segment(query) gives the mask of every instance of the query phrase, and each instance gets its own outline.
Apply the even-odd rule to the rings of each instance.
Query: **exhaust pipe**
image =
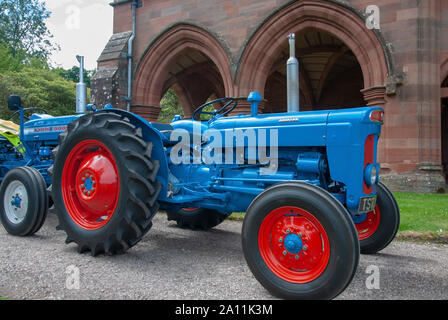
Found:
[[[292,33],[288,36],[290,48],[290,57],[287,62],[287,109],[288,113],[299,112],[300,108],[299,101],[299,64],[298,60],[295,56],[295,34]]]
[[[79,77],[80,81],[76,85],[76,113],[79,114],[84,114],[86,113],[87,101],[87,86],[85,82],[84,81],[84,56],[76,56],[77,59],[80,64]]]

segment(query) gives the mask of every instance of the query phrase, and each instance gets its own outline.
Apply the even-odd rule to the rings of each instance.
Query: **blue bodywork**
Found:
[[[58,136],[67,129],[67,125],[82,115],[56,117],[46,114],[33,114],[27,122],[24,122],[22,113],[20,123],[20,139],[25,149],[25,153],[21,155],[15,148],[6,138],[0,137],[0,182],[9,170],[21,166],[28,166],[33,167],[39,171],[45,179],[49,186],[51,182],[46,170],[54,163],[51,157],[51,152],[58,144]]]
[[[163,186],[158,199],[162,209],[169,210],[198,207],[216,210],[224,214],[235,212],[245,212],[255,197],[267,188],[277,183],[292,181],[302,181],[318,186],[328,191],[340,201],[357,220],[364,216],[358,212],[361,198],[375,195],[374,187],[366,188],[366,181],[373,167],[380,168],[376,161],[377,145],[382,123],[370,120],[371,113],[383,109],[367,107],[337,110],[268,114],[258,115],[258,102],[262,99],[258,93],[252,93],[248,99],[251,104],[251,115],[242,115],[231,117],[214,116],[208,121],[183,120],[177,116],[170,125],[151,123],[140,116],[108,106],[101,111],[116,113],[128,118],[132,124],[141,129],[143,139],[153,144],[152,158],[159,162],[158,180]],[[46,171],[53,163],[51,152],[58,144],[58,135],[66,130],[68,124],[83,115],[56,117],[44,114],[35,114],[24,124],[22,116],[20,138],[27,152],[22,156],[6,139],[0,141],[0,179],[11,169],[20,166],[32,166],[40,171],[49,185],[51,182]],[[217,132],[222,138],[222,153],[231,148],[233,160],[239,155],[244,162],[208,163],[206,157],[194,157],[195,152],[202,155],[211,149]],[[278,160],[275,172],[267,175],[264,171],[267,166],[251,148],[266,146],[269,152],[274,135],[277,143]],[[190,139],[187,148],[187,163],[173,163],[171,155],[180,138],[172,135],[180,130],[188,134]],[[255,132],[255,141],[246,135],[243,147],[239,146],[236,139],[224,139],[227,134],[238,132],[243,133]],[[364,150],[368,136],[374,136],[373,150]],[[367,152],[372,152],[374,161],[366,166],[365,157]],[[264,134],[265,141],[258,139]]]
[[[382,123],[370,120],[371,113],[383,109],[369,107],[335,110],[257,115],[257,104],[259,100],[255,94],[255,99],[248,99],[252,104],[251,115],[241,115],[234,117],[224,117],[216,116],[207,121],[183,120],[177,116],[170,126],[151,123],[136,115],[120,110],[108,110],[126,116],[135,125],[141,128],[144,139],[153,143],[153,158],[159,161],[158,181],[163,185],[158,199],[162,209],[168,210],[197,207],[214,209],[225,214],[233,212],[245,212],[255,197],[267,188],[277,183],[291,181],[301,181],[316,185],[330,192],[346,207],[353,216],[360,216],[359,205],[361,198],[375,195],[374,187],[365,189],[366,172],[365,159],[367,137],[374,136],[373,162],[368,167],[380,167],[376,161],[377,145]],[[266,141],[269,151],[270,130],[276,130],[278,137],[278,167],[274,174],[261,174],[265,167],[250,150],[251,144],[249,140],[244,149],[244,164],[215,164],[207,164],[204,158],[193,156],[194,152],[204,152],[214,143],[214,139],[202,139],[210,132],[219,132],[223,138],[227,133],[239,130],[244,133],[250,129],[258,135],[260,130],[267,131]],[[171,153],[179,139],[171,135],[179,129],[190,133],[189,163],[174,164],[171,159]],[[231,144],[227,140],[222,142],[223,146],[236,150],[236,141],[232,139]],[[260,147],[260,141],[254,141],[251,146]]]

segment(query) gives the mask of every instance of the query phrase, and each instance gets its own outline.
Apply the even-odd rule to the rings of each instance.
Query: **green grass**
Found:
[[[399,231],[434,232],[444,233],[448,231],[448,194],[421,194],[396,192],[394,194],[400,207],[401,221]]]

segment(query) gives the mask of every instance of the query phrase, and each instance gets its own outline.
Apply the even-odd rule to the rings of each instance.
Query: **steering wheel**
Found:
[[[48,113],[45,109],[38,107],[30,107],[32,108],[27,108],[23,109],[24,113],[27,111],[41,111],[45,114],[49,114]],[[11,115],[10,120],[12,119],[19,114],[20,114],[20,110],[17,110]],[[28,121],[29,119],[30,118],[24,115],[24,119]]]
[[[199,116],[203,114],[214,116],[219,115],[225,116],[234,110],[238,104],[237,100],[233,98],[221,98],[209,102],[199,107],[195,110],[193,114],[192,119],[196,119],[198,115]],[[222,108],[216,111],[210,112],[203,111],[203,109],[218,102],[227,102]]]

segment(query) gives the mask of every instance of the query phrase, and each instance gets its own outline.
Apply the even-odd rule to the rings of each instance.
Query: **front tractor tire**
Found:
[[[55,150],[55,164],[49,171],[53,178],[52,195],[59,222],[58,228],[68,233],[66,243],[75,242],[78,246],[78,252],[90,251],[93,256],[103,253],[110,255],[123,253],[139,242],[152,226],[152,219],[158,209],[157,198],[162,187],[156,179],[159,163],[151,157],[152,151],[152,143],[143,140],[141,133],[128,119],[116,114],[104,112],[99,112],[83,116],[69,125],[67,131],[60,135],[60,144]]]
[[[381,183],[376,184],[377,201],[375,210],[368,213],[360,217],[355,218],[354,222],[357,230],[360,242],[361,253],[366,254],[375,254],[388,246],[393,240],[397,234],[400,222],[400,214],[398,205],[393,195],[387,187]]]
[[[46,183],[41,173],[35,169],[30,167],[18,167],[8,171],[3,180],[0,189],[0,219],[4,227],[9,234],[17,236],[31,236],[40,230],[45,221],[48,209],[48,197],[46,187]]]
[[[244,254],[249,267],[258,281],[273,295],[285,299],[332,299],[342,292],[350,283],[357,269],[359,258],[359,243],[354,225],[348,212],[337,199],[324,190],[309,184],[292,182],[278,184],[266,190],[256,197],[248,209],[244,220],[242,232],[242,241]]]

